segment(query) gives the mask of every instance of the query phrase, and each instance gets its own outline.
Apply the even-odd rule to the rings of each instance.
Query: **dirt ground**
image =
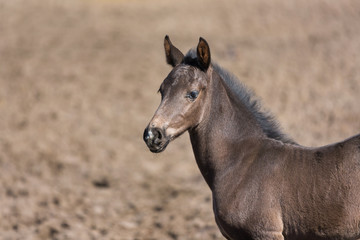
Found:
[[[151,1],[94,1],[0,0],[0,240],[31,239],[145,239],[223,239],[215,224],[212,211],[211,194],[197,168],[187,134],[171,144],[164,153],[156,155],[149,152],[142,140],[143,131],[160,101],[160,97],[156,92],[161,82],[170,70],[165,61],[162,38],[169,33],[173,43],[185,52],[197,44],[199,36],[204,37],[210,45],[213,59],[236,75],[262,98],[263,106],[275,115],[286,133],[303,145],[318,146],[341,140],[360,132],[360,2],[355,0],[299,1],[276,0],[178,1],[155,0]]]

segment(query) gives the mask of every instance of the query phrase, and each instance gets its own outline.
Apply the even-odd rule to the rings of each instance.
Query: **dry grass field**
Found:
[[[148,1],[92,1],[0,0],[0,240],[45,239],[117,239],[122,240],[179,239],[222,239],[213,219],[211,194],[197,168],[187,134],[169,145],[165,152],[157,155],[150,153],[142,140],[142,133],[160,101],[157,89],[171,68],[166,65],[163,47],[163,37],[168,34],[175,45],[185,52],[197,44],[199,36],[204,37],[210,45],[213,60],[234,73],[262,99],[263,106],[275,115],[286,133],[303,145],[318,146],[341,140],[360,132],[360,2],[345,0],[289,1],[285,0],[173,1],[160,0]]]

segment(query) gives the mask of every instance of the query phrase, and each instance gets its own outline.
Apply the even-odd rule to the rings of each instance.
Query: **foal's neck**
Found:
[[[246,150],[247,146],[241,144],[244,140],[260,138],[265,136],[255,118],[249,110],[235,95],[214,70],[211,75],[207,92],[210,101],[205,112],[202,122],[195,128],[189,131],[192,145],[195,157],[200,170],[210,188],[214,189],[214,179],[225,170],[231,164],[235,161],[240,161],[236,155],[240,152]]]

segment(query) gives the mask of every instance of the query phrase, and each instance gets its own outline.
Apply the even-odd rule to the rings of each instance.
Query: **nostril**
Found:
[[[152,129],[149,131],[151,131],[153,135],[152,139],[154,144],[158,145],[161,144],[163,136],[165,136],[162,133],[161,129],[157,128]]]
[[[157,130],[157,137],[160,141],[162,139],[162,135],[160,130],[157,129],[156,132]]]
[[[161,139],[165,137],[164,131],[162,129],[158,128],[153,128],[155,129],[152,129],[154,136],[154,138]]]

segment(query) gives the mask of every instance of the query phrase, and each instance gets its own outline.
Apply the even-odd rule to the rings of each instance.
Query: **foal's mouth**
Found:
[[[158,145],[147,145],[149,149],[152,153],[159,153],[164,151],[169,143],[170,143],[170,140],[166,140],[168,141],[162,143]]]

